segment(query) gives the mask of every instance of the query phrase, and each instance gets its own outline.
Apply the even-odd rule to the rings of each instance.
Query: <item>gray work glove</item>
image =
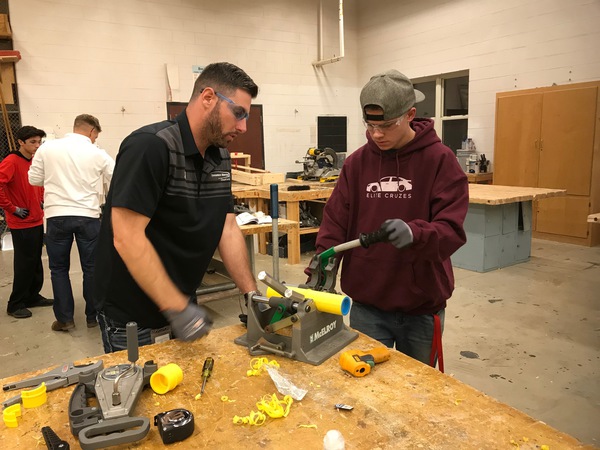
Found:
[[[29,214],[29,210],[25,208],[23,208],[17,207],[13,214],[21,219],[23,219],[27,218]]]
[[[388,241],[398,249],[405,248],[413,243],[413,236],[412,232],[410,228],[403,220],[399,219],[390,219],[384,222],[383,227],[389,234],[388,237]]]
[[[171,310],[166,310],[163,313],[169,322],[172,330],[175,337],[183,341],[192,341],[200,338],[206,335],[212,327],[213,322],[206,308],[197,305],[193,303],[189,303],[183,311],[178,312]]]

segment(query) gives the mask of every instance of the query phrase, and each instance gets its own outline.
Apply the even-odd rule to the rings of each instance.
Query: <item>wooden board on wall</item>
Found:
[[[0,84],[5,103],[8,104],[15,104],[13,93],[13,86],[15,83],[15,78],[14,63],[0,63]]]
[[[10,25],[9,19],[8,18],[8,14],[0,14],[0,38],[5,39],[11,39],[12,37],[12,31]]]

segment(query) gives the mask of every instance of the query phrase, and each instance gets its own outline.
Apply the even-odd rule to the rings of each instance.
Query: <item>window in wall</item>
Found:
[[[434,126],[443,143],[455,152],[461,148],[461,143],[467,138],[468,128],[468,111],[469,77],[468,70],[413,80],[414,87],[424,93],[426,99],[416,105],[417,117],[431,118],[436,122]]]

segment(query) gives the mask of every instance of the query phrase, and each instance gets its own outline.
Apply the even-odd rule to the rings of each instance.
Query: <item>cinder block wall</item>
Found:
[[[167,84],[166,63],[176,70],[171,92],[172,101],[188,101],[192,86],[192,66],[226,59],[244,68],[262,88],[257,100],[264,108],[265,159],[268,170],[286,172],[302,168],[293,162],[303,156],[309,146],[316,144],[316,116],[325,114],[348,115],[348,148],[355,149],[365,141],[358,100],[361,87],[373,73],[393,67],[414,78],[470,69],[469,136],[475,139],[478,150],[493,158],[495,92],[600,79],[600,2],[596,0],[503,0],[411,0],[345,1],[345,59],[317,70],[311,64],[318,56],[318,0],[293,1],[187,0],[9,0],[14,46],[24,57],[16,66],[23,121],[60,136],[70,130],[74,116],[84,111],[99,116],[105,129],[98,142],[114,156],[122,139],[136,127],[166,118]],[[339,54],[337,0],[323,0],[325,57]]]
[[[589,81],[600,79],[600,0],[454,0],[450,1],[428,0],[380,0],[375,3],[358,2],[358,64],[359,84],[364,84],[373,73],[393,67],[414,78],[470,69],[469,104],[469,136],[475,140],[478,150],[493,158],[496,92]]]
[[[294,164],[316,141],[316,116],[322,114],[348,115],[351,128],[361,127],[357,91],[356,12],[352,2],[345,2],[345,59],[316,71],[311,64],[318,56],[318,30],[319,0],[297,2],[278,0],[249,2],[245,0],[51,0],[11,0],[9,6],[15,48],[21,52],[23,59],[16,65],[23,123],[38,126],[60,137],[71,130],[74,117],[84,111],[100,118],[104,130],[98,143],[113,155],[117,153],[121,140],[138,126],[165,119],[168,90],[166,64],[174,68],[175,78],[171,80],[172,101],[188,101],[193,85],[192,66],[218,61],[228,61],[238,65],[248,72],[261,88],[256,102],[263,105],[266,167],[274,171],[301,170],[302,166]],[[327,58],[338,54],[338,1],[325,0],[323,9],[324,23],[324,53]],[[349,148],[357,147],[359,142],[353,136],[349,141]]]

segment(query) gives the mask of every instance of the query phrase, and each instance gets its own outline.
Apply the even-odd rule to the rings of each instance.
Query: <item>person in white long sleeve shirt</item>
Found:
[[[62,138],[45,142],[37,151],[28,173],[29,182],[33,185],[44,187],[44,209],[46,220],[46,245],[49,261],[54,298],[54,311],[56,319],[51,328],[55,331],[67,331],[75,327],[74,320],[74,300],[69,276],[71,247],[74,238],[77,244],[83,275],[83,294],[86,304],[85,312],[88,327],[97,326],[96,311],[93,296],[93,275],[95,259],[95,252],[100,226],[100,204],[99,191],[103,183],[110,183],[115,165],[114,161],[105,151],[93,144],[102,130],[97,118],[86,113],[75,117],[73,133],[68,133]]]

